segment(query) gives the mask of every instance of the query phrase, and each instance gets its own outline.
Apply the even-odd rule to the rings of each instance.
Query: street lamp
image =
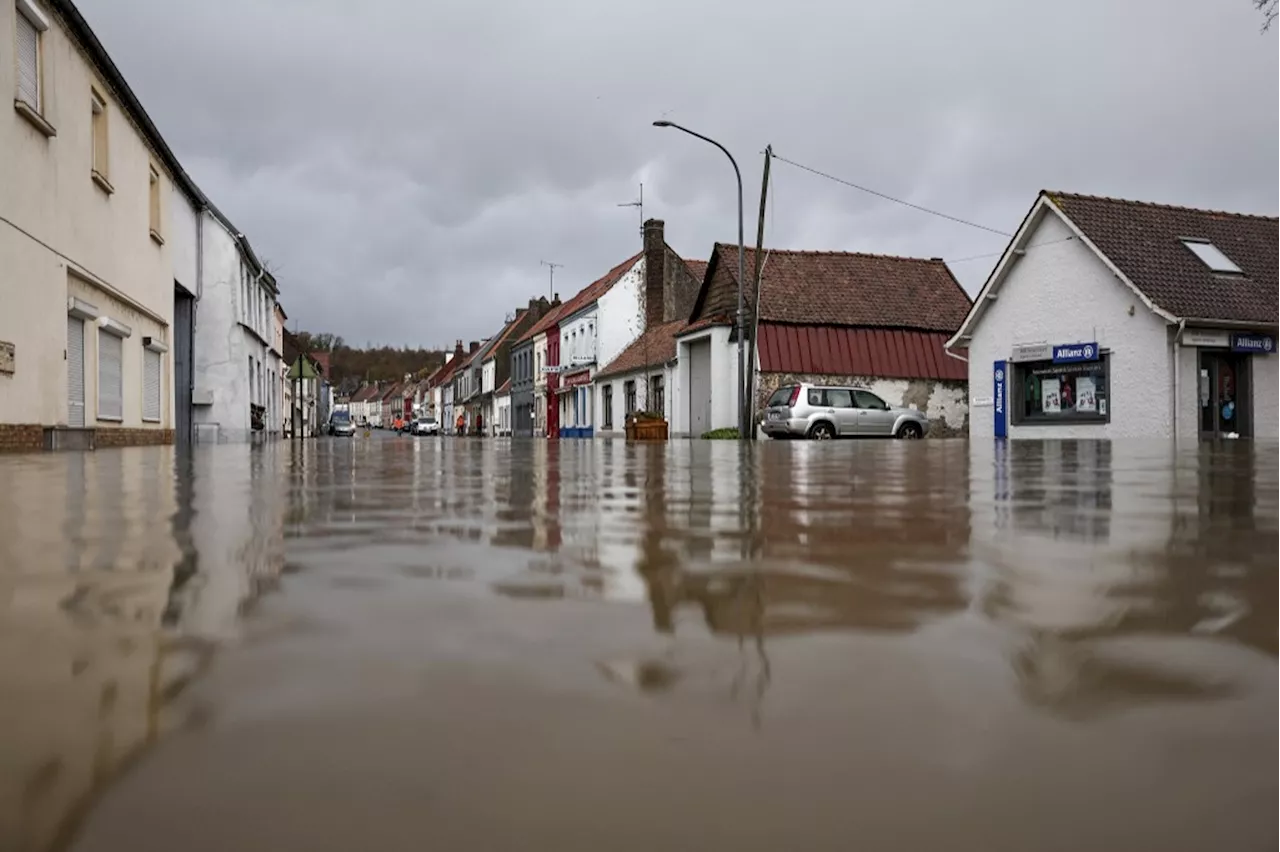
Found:
[[[745,372],[746,354],[744,338],[745,336],[744,303],[745,261],[742,178],[738,165],[728,150],[717,141],[670,121],[659,120],[652,123],[655,127],[676,129],[702,140],[715,146],[728,157],[734,169],[737,180],[738,220],[738,285],[736,318],[735,323],[737,336],[738,358],[738,427],[740,440],[748,440],[751,424],[747,423],[746,406],[749,391],[745,386]]]

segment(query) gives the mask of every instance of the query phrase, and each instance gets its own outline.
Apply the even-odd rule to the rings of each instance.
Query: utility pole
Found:
[[[640,216],[640,230],[643,238],[644,223],[643,202],[643,183],[639,183],[639,195],[638,200],[626,203],[621,203],[615,206],[624,207],[638,207]]]
[[[765,258],[763,252],[766,206],[772,155],[771,145],[767,145],[764,154],[763,176],[758,217],[757,239],[754,263],[754,295],[751,311],[751,330],[744,392],[748,401],[748,422],[750,426],[750,440],[756,439],[756,431],[754,427],[755,405],[754,389],[756,360],[758,351],[757,338],[762,281]]]
[[[554,270],[557,268],[563,268],[563,264],[541,260],[540,264],[549,267],[549,298],[554,300]]]

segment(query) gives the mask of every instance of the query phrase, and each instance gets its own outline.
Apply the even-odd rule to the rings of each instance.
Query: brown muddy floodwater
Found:
[[[1261,850],[1277,848],[1277,446],[1240,442],[1177,451],[1154,443],[762,443],[681,442],[643,447],[608,441],[489,441],[374,436],[259,447],[209,447],[181,460],[169,447],[0,458],[0,849],[4,852],[334,852],[422,850],[963,850],[967,852]]]

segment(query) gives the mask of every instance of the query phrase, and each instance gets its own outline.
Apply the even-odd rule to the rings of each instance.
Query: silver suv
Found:
[[[916,409],[891,406],[874,393],[862,388],[825,386],[803,383],[779,388],[769,399],[763,413],[762,431],[773,438],[808,438],[824,440],[840,437],[895,437],[905,439],[920,439],[928,431],[928,420],[924,413]]]

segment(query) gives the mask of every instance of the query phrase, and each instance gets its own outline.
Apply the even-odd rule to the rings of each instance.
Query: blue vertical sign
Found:
[[[1007,410],[1008,406],[1007,377],[1007,362],[1003,360],[994,361],[993,373],[994,385],[993,405],[994,409],[994,437],[1003,439],[1007,437]]]

